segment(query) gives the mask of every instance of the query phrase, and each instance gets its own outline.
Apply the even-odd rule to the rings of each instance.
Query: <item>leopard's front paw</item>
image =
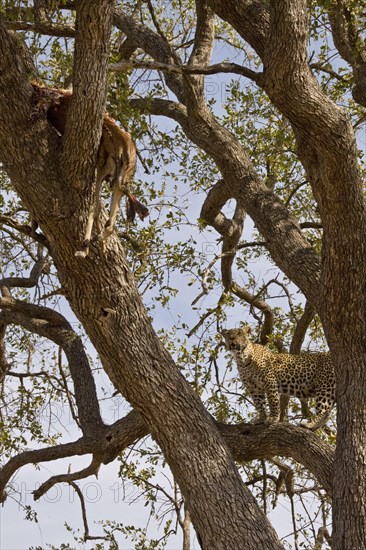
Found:
[[[255,425],[264,424],[266,424],[268,420],[267,417],[257,417],[251,422]]]
[[[279,415],[275,415],[277,416],[270,416],[267,421],[268,426],[269,425],[277,423],[279,423],[280,419]]]

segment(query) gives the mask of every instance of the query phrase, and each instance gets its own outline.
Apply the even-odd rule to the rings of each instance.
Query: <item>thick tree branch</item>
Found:
[[[142,49],[155,60],[168,65],[179,65],[180,61],[176,54],[173,54],[168,42],[155,33],[146,26],[139,23],[132,17],[127,15],[122,12],[114,13],[114,23],[116,27],[123,31],[129,39],[133,40]],[[185,104],[186,99],[184,89],[182,76],[170,73],[165,73],[165,79],[167,84],[181,103]]]
[[[174,120],[182,125],[188,122],[188,116],[186,107],[182,104],[174,101],[157,98],[143,98],[139,99],[131,99],[129,103],[131,107],[139,110],[142,112],[158,116],[165,116]]]
[[[207,64],[210,62],[214,45],[215,33],[215,28],[214,24],[215,18],[215,14],[208,5],[207,0],[195,0],[196,10],[196,25],[194,42],[191,54],[188,63],[189,66]],[[198,103],[204,102],[204,77],[202,74],[199,76],[189,78],[189,84],[192,84],[194,91],[194,95]]]
[[[354,100],[364,107],[366,106],[366,66],[365,41],[355,15],[350,11],[343,1],[339,1],[331,3],[329,10],[329,18],[331,26],[334,43],[340,54],[352,67],[355,80],[355,85],[353,88],[352,93]]]
[[[224,180],[220,180],[209,191],[202,207],[200,216],[204,221],[210,225],[223,237],[221,270],[222,280],[225,292],[231,288],[233,282],[232,277],[232,265],[235,257],[235,253],[242,234],[246,213],[240,202],[237,202],[233,218],[230,221],[221,211],[226,202],[233,197],[232,190]]]
[[[214,158],[224,177],[225,184],[230,191],[230,196],[238,201],[241,207],[245,209],[254,221],[259,231],[266,239],[268,248],[275,262],[303,291],[315,304],[318,300],[319,258],[303,235],[297,222],[291,218],[289,213],[276,196],[258,177],[245,150],[228,130],[219,124],[207,109],[198,116],[182,116],[182,110],[175,105],[170,114],[165,107],[172,104],[159,100],[150,101],[133,100],[130,104],[150,114],[170,116],[179,122],[186,134],[190,139]],[[225,221],[221,214],[214,223],[221,224]]]
[[[273,332],[274,322],[274,315],[272,309],[267,302],[254,295],[244,288],[234,282],[231,289],[236,296],[242,300],[246,301],[249,305],[258,309],[263,313],[264,317],[264,322],[261,330],[260,339],[260,343],[264,345],[268,340],[268,336]]]
[[[94,454],[91,463],[86,468],[72,473],[68,473],[56,475],[49,478],[46,482],[42,483],[38,489],[33,492],[34,500],[38,500],[42,496],[50,489],[55,485],[59,483],[70,483],[77,480],[84,479],[89,476],[94,475],[98,478],[98,474],[101,464],[102,464],[101,460],[102,456],[98,457],[97,454]]]
[[[133,38],[126,38],[121,44],[119,48],[119,53],[121,57],[122,60],[130,60],[133,56],[138,48],[138,44],[136,42]]]
[[[347,18],[346,14],[349,13],[343,1],[337,1],[330,4],[329,15],[329,19],[331,26],[334,43],[342,58],[354,68],[356,64],[357,51],[356,50],[357,34],[353,24],[349,17]]]
[[[224,206],[229,199],[233,198],[233,192],[229,185],[222,179],[211,187],[205,199],[201,209],[200,217],[216,230],[221,236],[230,235],[239,232],[241,237],[242,227],[238,228],[234,221],[227,218],[221,211]]]
[[[246,212],[240,201],[237,201],[232,221],[231,229],[223,234],[222,253],[226,255],[222,257],[221,268],[222,281],[225,291],[227,291],[233,286],[232,267],[236,253],[229,254],[230,251],[236,250],[242,234],[246,216]],[[201,217],[203,217],[201,211]]]
[[[258,459],[271,459],[276,456],[284,456],[291,457],[312,472],[324,489],[331,495],[334,457],[334,449],[322,441],[313,433],[305,429],[283,423],[267,427],[246,424],[238,425],[227,425],[220,423],[216,423],[235,460],[239,462],[246,462]],[[82,438],[75,442],[37,450],[24,452],[10,459],[0,471],[0,502],[6,499],[5,488],[13,474],[25,465],[51,461],[77,455],[93,454],[94,458],[89,466],[82,471],[71,474],[62,474],[52,477],[41,486],[34,498],[38,498],[54,484],[72,479],[81,479],[90,475],[96,475],[101,463],[105,464],[112,460],[127,447],[148,434],[148,428],[137,413],[132,411],[127,416],[97,435],[93,438]]]
[[[299,154],[312,184],[314,193],[319,205],[322,219],[328,212],[333,214],[327,220],[342,218],[347,205],[347,216],[359,209],[361,184],[350,186],[348,179],[358,177],[357,156],[354,135],[349,119],[320,89],[310,71],[307,58],[308,32],[308,23],[306,1],[298,0],[294,2],[271,2],[271,23],[268,31],[262,29],[261,36],[266,36],[268,47],[260,53],[265,65],[265,76],[260,82],[273,102],[290,121],[299,145]],[[237,3],[232,0],[216,0],[211,2],[216,12],[230,22],[239,33],[254,47],[252,31],[253,27],[249,16],[253,7],[253,2],[242,0]],[[352,189],[346,201],[341,197],[334,201],[334,181],[338,181],[338,189],[342,194]],[[326,163],[321,163],[324,158],[328,159]],[[350,144],[353,150],[350,155]],[[240,5],[240,18],[238,11]]]
[[[0,66],[1,70],[0,77],[0,141],[1,145],[6,148],[9,132],[14,134],[21,133],[21,129],[26,126],[28,119],[31,90],[31,86],[27,81],[32,69],[32,64],[29,55],[27,56],[20,42],[14,34],[8,31],[5,27],[3,18],[0,13]],[[15,86],[17,90],[17,94],[13,93]],[[6,156],[3,153],[1,161]]]
[[[29,81],[34,72],[33,64],[26,46],[20,41],[16,35],[5,28],[3,20],[0,14],[0,154],[3,165],[18,192],[22,198],[26,197],[27,207],[33,218],[40,222],[39,217],[33,215],[43,201],[47,202],[48,211],[58,213],[59,204],[56,191],[59,187],[58,180],[53,200],[49,198],[48,194],[51,190],[51,184],[54,180],[55,167],[58,161],[58,155],[55,151],[56,134],[49,129],[46,120],[35,124],[31,124],[31,109],[32,87]],[[16,152],[18,146],[21,151],[32,149],[33,153],[32,158],[25,163],[21,154]],[[34,181],[34,185],[39,193],[33,193],[29,185],[30,180]],[[16,184],[21,181],[29,182],[23,190]],[[50,147],[54,154],[50,156]],[[14,135],[14,140],[8,138]]]
[[[357,152],[353,129],[348,116],[331,101],[320,89],[309,69],[307,59],[308,33],[308,20],[305,0],[297,0],[291,7],[285,3],[272,3],[270,32],[269,37],[271,48],[267,50],[265,61],[266,75],[264,87],[272,100],[290,120],[299,146],[299,155],[306,170],[318,203],[321,217],[327,228],[339,233],[339,225],[334,223],[337,217],[349,218],[349,223],[353,223],[358,216],[365,218],[364,206],[361,205],[362,184],[357,164]],[[350,177],[355,182],[349,185]]]
[[[7,324],[4,322],[0,322],[0,385],[1,385],[10,367],[8,364],[6,357],[5,335],[7,327]]]
[[[323,224],[319,222],[301,222],[300,225],[301,229],[321,229],[323,228]]]
[[[305,304],[304,311],[302,315],[296,324],[291,343],[290,348],[290,353],[295,354],[299,354],[308,328],[315,315],[315,309],[312,304],[307,301]]]
[[[81,339],[73,330],[71,326],[62,315],[48,308],[28,303],[7,296],[0,299],[0,320],[5,323],[17,324],[30,331],[53,341],[63,349],[67,358],[74,386],[75,396],[82,430],[85,435],[95,435],[103,424],[100,413],[95,384],[87,357]]]
[[[29,277],[7,277],[0,279],[0,289],[7,288],[31,288],[37,285],[40,277],[44,270],[48,268],[50,260],[47,256],[46,257],[42,257],[37,260],[31,270]]]
[[[299,226],[290,216],[287,210],[256,174],[245,150],[228,130],[219,124],[207,108],[202,103],[198,111],[188,103],[188,118],[180,117],[179,121],[187,137],[213,157],[232,190],[232,195],[249,214],[268,242],[268,248],[278,266],[304,291],[308,298],[315,303],[318,299],[319,259],[301,233]],[[133,37],[146,52],[159,62],[166,62],[165,44],[161,37],[141,25],[130,30],[126,18],[122,18],[121,27],[127,35]],[[149,113],[166,115],[166,110],[161,109],[164,103],[137,100],[131,104]],[[146,45],[147,36],[153,41],[154,47]],[[178,120],[178,112],[174,110],[171,117]],[[184,81],[180,81],[180,94],[184,88]]]
[[[75,36],[75,29],[71,26],[64,24],[52,24],[46,21],[37,21],[33,22],[23,21],[5,21],[5,25],[8,30],[30,31],[45,35],[61,37],[67,37],[71,38]]]
[[[262,58],[268,45],[268,39],[267,35],[269,30],[269,12],[267,7],[268,3],[258,0],[209,0],[209,4],[216,14],[224,20],[231,24],[246,41],[251,45],[258,55]]]
[[[226,292],[231,292],[244,301],[263,312],[265,319],[261,333],[261,343],[266,343],[268,336],[272,333],[274,320],[273,312],[270,306],[263,300],[255,296],[232,280],[232,267],[242,234],[245,217],[245,211],[238,199],[233,217],[230,221],[221,211],[223,207],[232,196],[232,188],[224,180],[220,180],[209,191],[202,207],[200,217],[215,229],[223,238],[221,261],[221,273],[223,286]]]
[[[189,65],[200,65],[209,63],[214,45],[215,31],[214,25],[215,21],[215,16],[207,0],[195,0],[196,10],[196,25],[194,43],[189,60]]]
[[[106,464],[114,460],[119,453],[124,449],[148,434],[148,428],[139,415],[132,411],[125,417],[119,420],[112,425],[108,426],[91,436],[85,436],[74,442],[41,449],[26,451],[15,456],[8,461],[0,470],[0,503],[6,499],[5,489],[9,481],[16,471],[25,465],[51,461],[74,456],[79,456],[87,454],[95,454],[102,463]]]
[[[96,159],[96,154],[100,143],[102,120],[105,108],[106,97],[107,67],[109,51],[109,42],[114,4],[113,0],[80,0],[77,4],[74,64],[73,73],[73,95],[68,114],[63,141],[64,143],[63,160],[68,182],[77,188],[84,188],[88,182],[93,181]]]
[[[334,455],[334,448],[323,442],[313,433],[303,428],[292,426],[286,423],[282,423],[265,428],[245,424],[237,426],[229,426],[220,424],[220,430],[230,448],[235,460],[241,462],[254,459],[253,450],[257,459],[270,459],[276,456],[290,456],[288,452],[291,448],[291,458],[302,464],[313,473],[325,490],[331,495],[332,491]]]
[[[15,229],[19,232],[25,235],[30,237],[37,242],[45,246],[49,249],[49,244],[46,239],[44,235],[35,231],[31,225],[23,224],[14,219],[9,216],[0,215],[0,225],[6,225]]]

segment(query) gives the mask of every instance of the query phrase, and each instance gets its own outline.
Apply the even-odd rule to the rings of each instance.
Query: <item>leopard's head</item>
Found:
[[[249,326],[246,327],[235,329],[222,330],[221,333],[225,340],[225,345],[228,350],[233,351],[241,351],[245,349],[250,341],[249,335],[250,337],[251,330]]]

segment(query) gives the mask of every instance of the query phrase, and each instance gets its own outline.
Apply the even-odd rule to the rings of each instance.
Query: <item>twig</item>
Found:
[[[6,374],[8,373],[9,365],[7,362],[6,357],[5,334],[7,328],[7,324],[2,322],[0,324],[0,385],[4,379]]]
[[[259,82],[262,73],[256,72],[250,69],[237,64],[224,62],[202,67],[196,66],[190,66],[176,65],[152,61],[141,61],[133,59],[123,60],[109,65],[109,70],[115,72],[123,72],[130,69],[145,69],[156,70],[164,72],[186,75],[209,75],[221,73],[228,73],[237,74],[245,77],[257,83]]]
[[[233,249],[232,251],[228,251],[221,254],[215,256],[213,260],[210,262],[205,270],[201,281],[202,291],[192,302],[191,304],[192,306],[196,304],[199,300],[199,299],[208,294],[207,279],[215,263],[220,259],[227,256],[231,256],[236,253]]]
[[[241,250],[241,249],[253,247],[258,246],[266,246],[267,243],[264,241],[251,241],[253,242],[248,242],[240,243],[237,248],[237,250]]]
[[[309,183],[308,180],[304,180],[297,184],[293,190],[292,190],[285,203],[286,208],[287,207],[294,196],[300,188],[308,184]]]
[[[267,302],[252,294],[247,290],[236,283],[233,283],[231,290],[236,296],[245,301],[252,306],[260,310],[264,315],[264,322],[261,330],[260,339],[260,343],[263,344],[267,343],[268,337],[273,331],[274,319],[274,315],[272,309]]]
[[[68,473],[56,475],[51,477],[38,488],[37,490],[33,491],[34,500],[37,500],[56,484],[64,482],[69,483],[73,481],[83,479],[92,475],[98,476],[99,469],[102,463],[100,458],[96,458],[96,454],[92,460],[90,464],[85,468],[76,472],[72,473]]]
[[[83,523],[84,527],[84,541],[91,540],[107,540],[107,537],[103,536],[91,536],[89,533],[89,528],[87,518],[86,508],[84,496],[81,490],[77,484],[70,480],[65,481],[74,489],[77,494],[79,498],[82,512]]]
[[[334,78],[345,83],[349,82],[349,79],[339,74],[335,71],[326,66],[321,63],[317,62],[313,63],[309,65],[311,69],[322,71],[328,74]]]
[[[221,296],[216,307],[216,308],[209,308],[201,317],[197,324],[191,329],[187,335],[188,338],[190,338],[203,324],[206,319],[217,312],[217,308],[219,307],[220,307],[220,303],[223,296],[222,294]]]
[[[7,289],[16,287],[23,288],[31,288],[37,285],[39,279],[43,271],[49,267],[50,259],[46,256],[47,257],[42,257],[36,261],[30,273],[29,277],[6,277],[0,280],[0,287],[2,294],[7,291],[3,289]]]
[[[301,229],[308,229],[312,228],[317,229],[322,229],[323,227],[322,223],[318,222],[301,222],[300,225]]]
[[[70,37],[70,38],[75,36],[75,28],[69,25],[57,24],[53,24],[43,21],[34,22],[20,21],[5,21],[5,25],[8,30],[12,30],[29,31],[38,33],[44,35],[63,37]]]

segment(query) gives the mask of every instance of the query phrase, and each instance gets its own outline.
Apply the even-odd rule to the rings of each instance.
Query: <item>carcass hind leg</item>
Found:
[[[88,218],[85,232],[85,236],[81,246],[82,250],[75,251],[75,256],[80,258],[84,258],[88,255],[91,238],[92,231],[94,224],[98,225],[98,220],[101,208],[100,203],[100,193],[102,182],[104,178],[102,179],[101,175],[99,175],[97,181],[95,192],[95,196],[89,208]]]
[[[113,231],[117,216],[121,199],[125,192],[126,191],[122,190],[116,185],[113,190],[112,195],[109,218],[106,223],[105,227],[103,231],[99,237],[99,240],[103,242],[103,241],[107,240],[109,236],[113,233]]]

